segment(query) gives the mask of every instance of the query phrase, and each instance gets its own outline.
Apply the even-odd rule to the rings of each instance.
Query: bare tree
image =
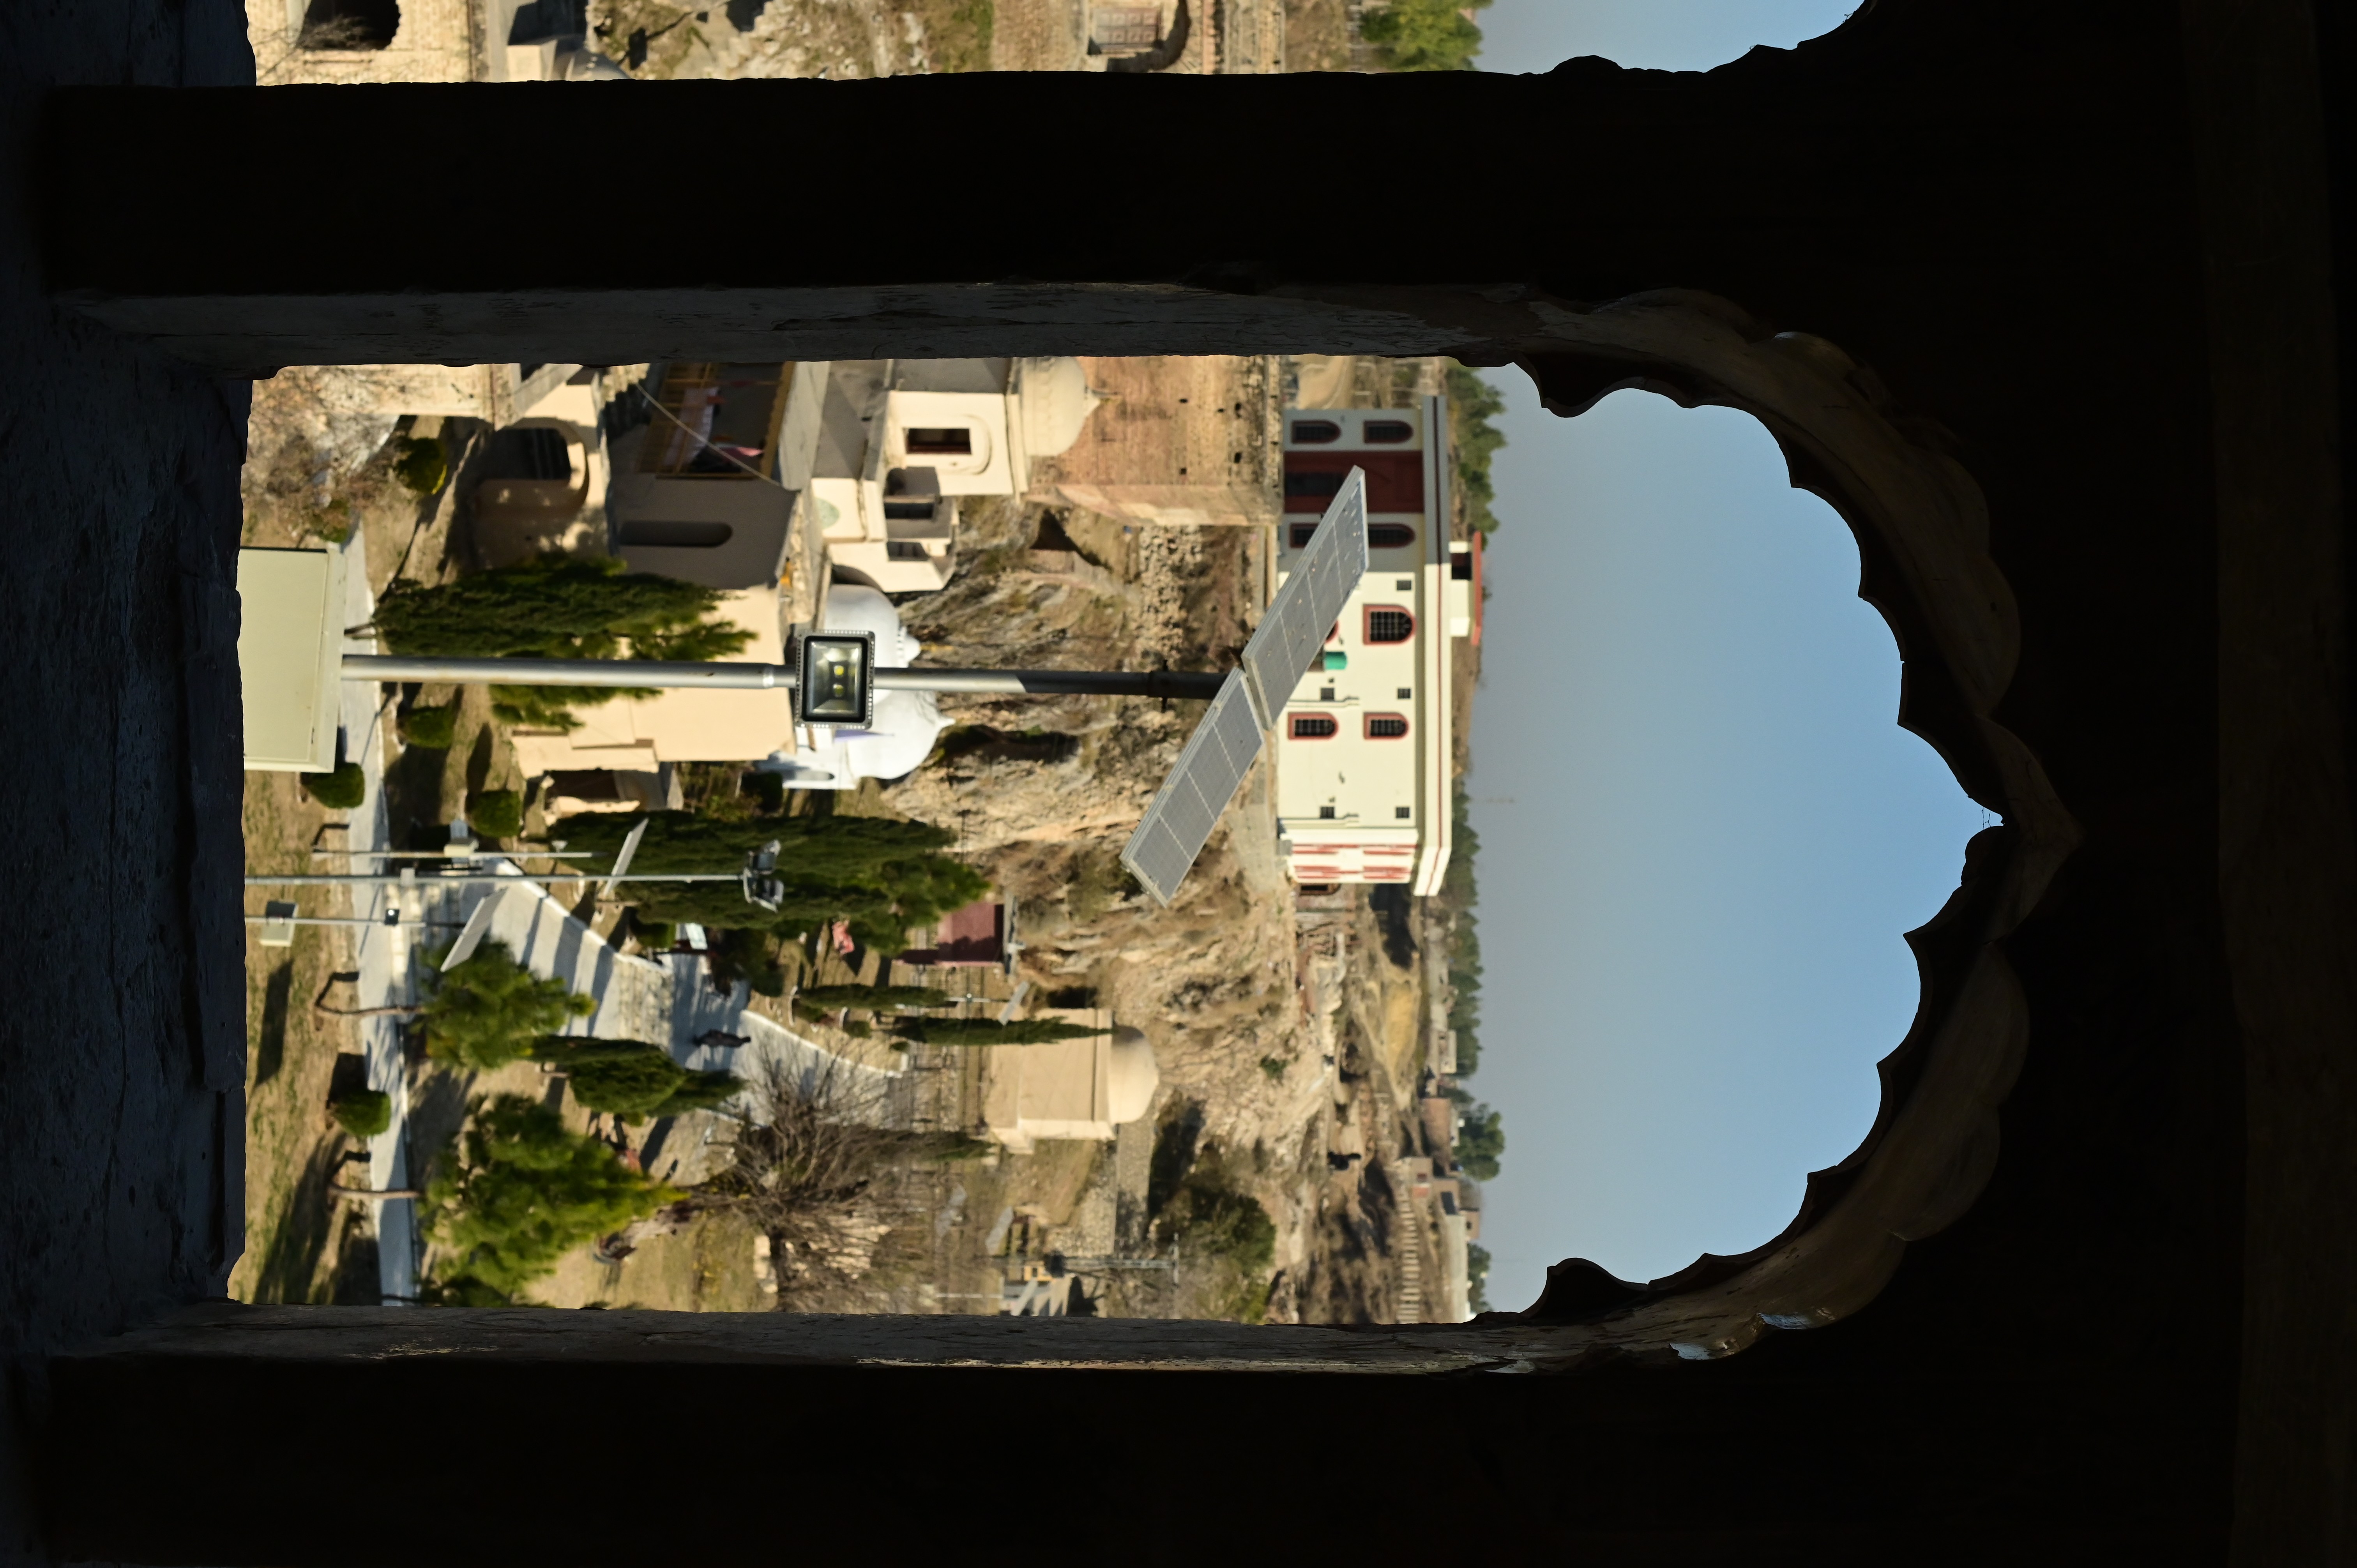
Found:
[[[781,1300],[822,1273],[850,1280],[866,1273],[893,1220],[894,1208],[877,1192],[879,1177],[898,1163],[926,1155],[934,1139],[888,1125],[887,1082],[879,1076],[831,1058],[802,1069],[772,1058],[764,1060],[747,1083],[751,1115],[737,1135],[733,1165],[673,1205],[604,1240],[598,1255],[616,1261],[652,1236],[675,1232],[699,1214],[727,1209],[742,1214],[770,1240],[779,1271]]]

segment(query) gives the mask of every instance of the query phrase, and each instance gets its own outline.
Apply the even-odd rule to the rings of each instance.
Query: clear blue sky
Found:
[[[1955,886],[1964,841],[1986,821],[1927,746],[1895,725],[1900,665],[1888,627],[1856,596],[1859,556],[1846,526],[1818,499],[1790,489],[1773,440],[1749,416],[1621,392],[1575,422],[1546,414],[1519,371],[1492,376],[1511,403],[1495,473],[1499,493],[1472,775],[1485,972],[1478,1097],[1503,1109],[1509,1147],[1484,1218],[1493,1305],[1527,1305],[1551,1262],[1581,1255],[1638,1281],[1766,1241],[1795,1214],[1806,1173],[1850,1153],[1870,1125],[1879,1096],[1873,1063],[1898,1044],[1916,1009],[1917,972],[1900,933],[1932,917]],[[1744,5],[1727,0],[1501,0],[1482,13],[1485,70],[1542,70],[1579,53],[1661,68],[1704,69],[1762,42],[1785,46],[1836,25],[1849,5]]]

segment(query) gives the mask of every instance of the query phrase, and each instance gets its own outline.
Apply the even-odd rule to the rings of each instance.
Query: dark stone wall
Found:
[[[17,1417],[39,1405],[38,1353],[117,1330],[166,1306],[220,1289],[242,1244],[243,1008],[234,564],[247,389],[193,371],[48,301],[27,212],[33,200],[32,142],[45,91],[59,82],[205,84],[252,81],[242,11],[232,0],[26,0],[0,6],[0,734],[11,763],[0,810],[0,887],[6,888],[13,938],[0,999],[0,1347]],[[23,1430],[12,1421],[0,1433],[0,1561],[21,1562],[36,1550],[25,1487]],[[145,160],[132,156],[113,175],[126,193],[147,184]]]

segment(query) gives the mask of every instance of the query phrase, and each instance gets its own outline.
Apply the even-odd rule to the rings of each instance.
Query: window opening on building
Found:
[[[1364,640],[1372,645],[1399,644],[1411,640],[1415,630],[1414,616],[1407,609],[1394,607],[1375,607],[1366,609]]]
[[[1318,808],[1318,815],[1320,820],[1336,820],[1338,815],[1337,807],[1330,805],[1323,805]]]
[[[1372,522],[1368,527],[1368,542],[1371,550],[1407,548],[1415,544],[1416,537],[1415,529],[1410,524],[1395,522]]]
[[[726,544],[735,532],[729,523],[710,521],[638,520],[623,523],[619,532],[619,542],[626,547],[713,549]]]
[[[498,431],[488,443],[481,478],[545,481],[569,481],[573,477],[568,445],[563,432],[544,426],[520,426]]]
[[[1362,438],[1368,445],[1398,445],[1413,441],[1415,428],[1409,422],[1398,420],[1370,420],[1362,427]]]
[[[639,465],[642,473],[677,478],[751,480],[762,478],[775,441],[785,392],[781,366],[677,362],[667,367],[654,399],[658,413],[649,424]]]
[[[1339,731],[1338,722],[1332,716],[1324,714],[1295,714],[1290,717],[1290,736],[1297,739],[1331,739]]]
[[[1364,734],[1368,739],[1397,739],[1405,737],[1409,732],[1409,722],[1405,716],[1396,714],[1370,714],[1365,718]]]
[[[301,49],[321,52],[379,50],[389,47],[399,30],[401,15],[397,0],[311,0],[306,8],[297,42]]]
[[[1413,688],[1402,686],[1396,689],[1396,697],[1401,700],[1408,700],[1412,698],[1413,693]]]
[[[910,427],[906,434],[906,450],[912,455],[971,456],[973,449],[973,433],[969,427]]]
[[[1291,440],[1297,445],[1325,445],[1339,441],[1341,435],[1340,425],[1333,422],[1322,420],[1297,420],[1291,424]]]
[[[1413,812],[1413,808],[1405,806],[1394,808],[1395,820],[1411,820]]]
[[[1313,471],[1309,472],[1288,471],[1285,478],[1285,494],[1288,497],[1315,499],[1322,504],[1339,493],[1347,477],[1345,472]]]

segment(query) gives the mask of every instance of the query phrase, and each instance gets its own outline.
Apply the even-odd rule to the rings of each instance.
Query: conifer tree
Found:
[[[451,1305],[490,1305],[509,1300],[532,1281],[546,1274],[570,1249],[645,1217],[684,1195],[623,1165],[610,1147],[594,1139],[567,1132],[557,1116],[523,1095],[501,1095],[479,1106],[459,1143],[464,1156],[429,1184],[425,1205],[429,1232],[451,1255],[437,1273],[433,1298]]]
[[[398,578],[380,601],[372,624],[396,653],[432,657],[512,657],[708,660],[741,651],[751,633],[708,618],[722,598],[720,591],[654,575],[625,572],[618,560],[551,554],[532,562],[475,574],[438,585]],[[494,710],[508,722],[568,729],[578,725],[569,710],[628,694],[651,695],[639,689],[503,686],[493,687]]]
[[[1021,1018],[1003,1023],[985,1019],[917,1019],[902,1017],[895,1027],[905,1037],[936,1045],[1017,1046],[1042,1044],[1097,1036],[1111,1032],[1053,1018]]]
[[[611,1114],[630,1124],[720,1105],[741,1090],[744,1084],[730,1072],[693,1070],[681,1066],[660,1047],[640,1042],[575,1036],[550,1036],[535,1043],[530,1053],[533,1059],[565,1071],[572,1095],[584,1109]]]
[[[873,1010],[909,1009],[913,1010],[949,1005],[961,999],[931,987],[847,983],[804,987],[797,993],[797,1000],[818,1009],[843,1007]]]
[[[716,929],[760,929],[791,936],[838,920],[848,921],[854,939],[879,952],[899,952],[907,947],[906,932],[984,897],[990,884],[978,871],[940,852],[955,841],[948,831],[922,822],[843,816],[766,817],[731,822],[681,811],[639,814],[584,813],[561,820],[548,831],[567,844],[563,856],[588,871],[610,865],[628,832],[643,820],[648,830],[631,863],[632,874],[727,873],[742,868],[746,855],[776,839],[782,897],[774,914],[746,903],[739,887],[726,883],[632,884],[630,896],[645,919],[661,922],[693,921]]]
[[[448,972],[435,975],[433,994],[423,1006],[427,1056],[476,1070],[490,1070],[528,1054],[536,1038],[556,1032],[571,1018],[594,1014],[597,1004],[588,996],[573,993],[562,980],[538,978],[523,968],[503,944],[487,940],[474,954]]]

